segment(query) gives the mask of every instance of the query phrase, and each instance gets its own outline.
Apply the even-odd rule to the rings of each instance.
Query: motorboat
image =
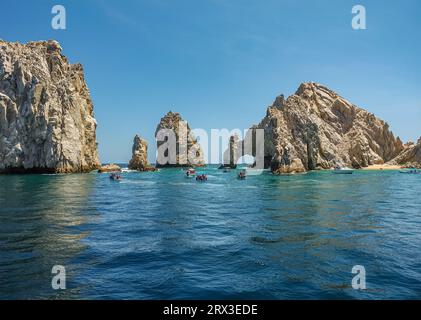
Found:
[[[189,168],[189,169],[185,171],[186,177],[189,178],[194,178],[192,177],[196,176],[196,170],[192,168]]]
[[[196,176],[196,181],[207,181],[208,179],[206,174],[200,174]]]
[[[410,169],[405,170],[401,170],[398,172],[405,174],[421,174],[421,170],[418,170],[414,168],[410,168]]]
[[[242,171],[241,169],[237,176],[237,178],[241,180],[245,180],[247,175],[246,172],[246,171],[244,168]]]
[[[354,170],[353,169],[346,167],[342,167],[338,166],[334,168],[333,172],[336,174],[352,174]]]
[[[122,176],[116,173],[111,173],[109,177],[111,180],[116,181],[121,181],[123,179]]]

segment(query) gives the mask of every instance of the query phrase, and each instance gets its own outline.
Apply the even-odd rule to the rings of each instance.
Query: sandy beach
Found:
[[[381,164],[377,164],[375,165],[371,165],[367,167],[362,168],[362,170],[398,170],[402,169],[402,166],[400,165],[395,165]]]

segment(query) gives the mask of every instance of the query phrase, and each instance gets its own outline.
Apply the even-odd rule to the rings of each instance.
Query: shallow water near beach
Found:
[[[357,171],[350,175],[336,175],[329,172],[312,172],[304,175],[286,176],[273,176],[267,173],[238,181],[235,171],[226,174],[212,166],[201,170],[209,175],[207,183],[185,178],[181,169],[164,169],[159,172],[139,173],[133,172],[123,173],[124,180],[120,182],[111,181],[106,174],[42,175],[0,175],[0,299],[48,299],[52,298],[71,299],[330,299],[421,299],[421,175],[400,174],[396,171]],[[66,266],[67,290],[51,289],[51,268],[55,265]],[[352,268],[357,264],[366,268],[367,289],[363,291],[352,290]]]

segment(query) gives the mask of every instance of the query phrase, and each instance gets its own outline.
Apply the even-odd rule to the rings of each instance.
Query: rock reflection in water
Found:
[[[85,248],[81,240],[87,235],[82,226],[95,217],[94,209],[90,207],[88,202],[94,180],[93,175],[33,175],[27,176],[11,175],[0,177],[0,222],[2,229],[0,236],[1,253],[0,258],[0,296],[11,298],[71,298],[79,289],[70,287],[66,290],[56,291],[51,288],[51,270],[54,265],[70,266],[71,259]],[[66,268],[67,278],[70,279],[75,271],[74,266]]]

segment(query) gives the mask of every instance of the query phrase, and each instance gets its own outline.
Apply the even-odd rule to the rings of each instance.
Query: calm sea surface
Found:
[[[244,181],[237,180],[235,172],[227,174],[208,166],[204,171],[209,174],[209,182],[203,183],[185,178],[181,169],[168,169],[155,173],[124,173],[122,182],[110,181],[107,174],[41,175],[0,175],[0,299],[54,298],[73,299],[377,299],[421,299],[421,175],[401,174],[397,172],[356,172],[352,175],[335,175],[326,171],[294,176],[273,176],[269,174],[249,177]],[[66,266],[67,289],[55,291],[51,287],[51,270],[54,265]],[[352,289],[352,268],[357,264],[366,268],[367,290],[358,291]]]

